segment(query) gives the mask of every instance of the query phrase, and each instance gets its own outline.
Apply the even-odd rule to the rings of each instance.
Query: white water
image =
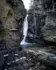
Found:
[[[27,36],[28,28],[28,19],[27,21],[28,15],[26,15],[23,26],[23,35],[24,37],[21,43],[19,44],[24,45],[30,44],[25,41]]]

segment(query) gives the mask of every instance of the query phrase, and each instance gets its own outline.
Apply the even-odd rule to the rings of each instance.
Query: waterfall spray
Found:
[[[27,17],[28,19],[28,15],[26,15],[23,26],[23,36],[24,36],[22,41],[21,44],[22,45],[29,44],[24,40],[26,40],[28,29],[28,22]]]

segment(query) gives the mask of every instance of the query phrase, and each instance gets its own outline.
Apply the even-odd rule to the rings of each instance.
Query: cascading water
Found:
[[[23,35],[24,37],[21,43],[19,44],[24,45],[30,44],[26,42],[26,40],[28,29],[28,22],[27,17],[28,19],[28,14],[27,14],[24,21],[23,28]]]

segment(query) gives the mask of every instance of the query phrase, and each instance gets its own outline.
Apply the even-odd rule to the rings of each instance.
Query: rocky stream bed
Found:
[[[25,48],[23,50],[20,46],[20,48],[14,48],[16,47],[9,49],[7,49],[3,48],[5,49],[1,48],[0,53],[0,70],[50,70],[48,69],[52,70],[56,70],[56,62],[55,64],[56,60],[56,55],[52,53],[54,53],[54,51],[52,49],[45,47],[44,48],[42,47],[38,48],[40,47]],[[49,49],[49,50],[48,51],[48,49]],[[56,52],[55,52],[55,53],[56,53]]]

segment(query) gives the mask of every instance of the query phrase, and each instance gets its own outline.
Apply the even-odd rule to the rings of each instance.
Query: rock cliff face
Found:
[[[26,13],[26,11],[23,4],[22,0],[0,0],[0,40],[2,43],[0,44],[3,44],[3,40],[5,44],[6,43],[7,46],[10,47],[18,46],[20,41],[21,31],[22,24]]]
[[[55,21],[56,17],[56,1],[54,0],[32,0],[33,4],[31,7],[31,9],[29,11],[29,18],[28,16],[29,24],[29,32],[28,30],[29,34],[28,37],[30,37],[28,38],[32,40],[30,41],[34,41],[34,39],[37,39],[35,40],[36,42],[38,38],[39,39],[45,40],[47,42],[52,42],[52,43],[56,42],[56,19]],[[31,37],[32,34],[32,39]]]
[[[44,40],[52,42],[54,42],[55,44],[56,40],[56,14],[54,13],[49,13],[46,17],[45,21],[45,25],[43,26],[41,30],[43,35]]]

